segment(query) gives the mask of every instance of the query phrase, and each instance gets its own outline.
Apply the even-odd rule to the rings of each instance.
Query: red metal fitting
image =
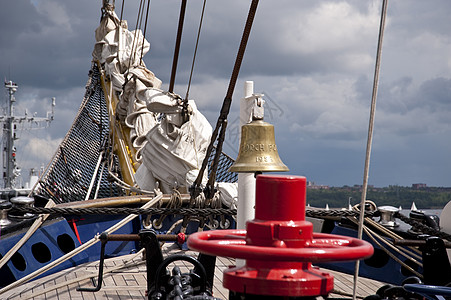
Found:
[[[225,271],[223,283],[225,288],[240,293],[258,295],[298,297],[313,296],[326,296],[333,288],[333,276],[311,266],[311,262],[344,261],[362,259],[373,255],[373,247],[367,242],[353,238],[328,234],[313,233],[313,225],[305,219],[306,189],[306,178],[297,176],[267,175],[258,175],[256,183],[256,194],[255,219],[246,223],[247,230],[221,230],[200,232],[190,235],[188,242],[188,247],[206,254],[246,259],[246,266],[231,268]]]
[[[177,242],[178,244],[182,244],[185,243],[186,239],[186,237],[185,233],[180,232],[180,233],[177,234]]]

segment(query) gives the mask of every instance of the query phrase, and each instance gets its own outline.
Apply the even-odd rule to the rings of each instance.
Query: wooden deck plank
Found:
[[[55,287],[55,281],[53,280],[49,280],[43,284],[44,290],[52,288],[54,285]],[[45,298],[53,298],[57,297],[57,291],[55,290],[50,290],[49,292],[45,293]]]
[[[148,288],[147,287],[147,275],[146,277],[145,273],[140,272],[136,274],[133,274],[133,276],[135,279],[139,287],[140,286]]]
[[[80,292],[75,289],[79,287],[93,287],[90,277],[97,279],[98,273],[98,262],[92,262],[73,268],[30,282],[5,293],[0,298],[15,300],[32,299],[40,300],[44,299],[53,300],[78,299],[82,300],[125,299],[144,299],[147,286],[146,266],[141,255],[131,255],[105,260],[105,271],[102,289],[97,292]],[[235,265],[235,260],[230,258],[218,257],[216,263],[213,293],[217,298],[228,299],[228,290],[222,286],[223,270]],[[334,289],[337,293],[331,293],[330,297],[343,298],[343,295],[352,295],[353,283],[353,277],[339,272],[321,269],[334,275]],[[361,297],[374,294],[384,283],[360,277],[357,295]],[[166,244],[162,250],[164,256],[172,254],[187,254],[197,257],[197,253],[190,251],[183,251],[173,244]],[[190,263],[183,261],[177,261],[174,265],[178,265],[184,273],[193,267]],[[71,282],[68,286],[67,282]]]
[[[214,285],[213,294],[217,297],[224,299],[227,299],[228,297],[228,290],[224,288],[222,283],[223,279],[223,270],[226,269],[222,266],[216,266],[215,271]]]

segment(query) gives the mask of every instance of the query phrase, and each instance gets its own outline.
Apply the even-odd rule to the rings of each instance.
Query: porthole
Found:
[[[73,239],[67,234],[62,234],[57,237],[57,243],[60,249],[66,254],[70,252],[75,249],[75,243]]]
[[[32,253],[34,257],[37,261],[41,263],[45,263],[51,260],[51,253],[49,249],[44,243],[40,242],[39,243],[33,244],[31,248]]]
[[[20,253],[16,252],[11,258],[11,261],[13,265],[17,270],[21,271],[25,271],[26,267],[26,262],[24,258]]]

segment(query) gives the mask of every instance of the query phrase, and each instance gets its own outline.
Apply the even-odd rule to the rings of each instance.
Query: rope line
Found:
[[[174,50],[173,60],[169,87],[168,91],[173,94],[174,87],[177,68],[179,55],[182,36],[184,22],[186,9],[187,0],[182,0],[181,5],[179,19],[177,32],[175,49]]]
[[[120,17],[120,21],[124,20],[123,19],[124,4],[125,0],[122,0],[121,10]]]
[[[110,208],[71,208],[55,207],[51,208],[37,207],[14,207],[11,211],[11,213],[21,213],[44,214],[71,215],[94,214],[106,214],[110,215],[119,214],[121,215],[126,214],[136,214],[140,215],[147,214],[162,214],[169,215],[173,214],[180,215],[197,215],[201,216],[220,215],[236,215],[236,209],[220,208],[182,208],[178,207],[162,208],[149,208],[145,209],[141,208],[130,208],[126,207]],[[330,210],[306,210],[306,216],[319,218],[324,217],[355,217],[359,215],[359,213],[354,211]],[[370,217],[375,214],[371,212],[366,212],[365,215]]]
[[[369,175],[370,159],[372,146],[374,122],[376,107],[377,95],[379,79],[381,55],[382,51],[382,47],[385,25],[386,16],[387,12],[388,0],[383,0],[382,5],[378,40],[373,85],[368,132],[365,163],[364,168],[363,186],[361,198],[361,206],[363,207],[367,196],[367,192]],[[354,282],[353,289],[353,300],[356,300],[357,287],[358,283],[360,261],[358,259],[355,264]],[[363,227],[364,217],[361,213],[359,220],[358,232],[357,237],[361,240],[363,233]]]
[[[252,0],[245,26],[233,69],[228,88],[215,128],[212,134],[210,143],[207,149],[206,156],[202,164],[202,166],[194,183],[190,191],[192,198],[195,198],[199,192],[204,172],[207,166],[208,158],[212,152],[216,139],[218,138],[215,155],[211,168],[209,179],[204,191],[206,198],[211,198],[214,194],[214,184],[216,176],[216,172],[220,153],[222,152],[222,148],[225,135],[225,131],[227,124],[227,117],[229,113],[232,100],[233,93],[239,73],[250,33],[257,8],[259,0]],[[219,139],[218,134],[221,129]]]
[[[94,214],[117,215],[133,214],[140,215],[152,214],[193,216],[194,215],[204,217],[215,215],[228,215],[233,216],[237,214],[237,209],[219,208],[182,208],[173,206],[168,208],[130,208],[126,207],[114,208],[69,208],[55,207],[51,208],[39,207],[13,207],[10,213],[22,213],[60,215],[89,215]],[[446,240],[451,241],[451,235],[447,233],[439,231],[420,222],[412,219],[398,212],[395,217],[412,226],[414,230],[417,230],[427,234],[433,235]],[[325,218],[350,217],[358,217],[360,212],[345,210],[318,210],[306,209],[306,217]],[[365,217],[373,217],[376,212],[365,212]]]
[[[136,43],[136,48],[137,46],[136,37],[138,30],[139,28],[140,30],[140,17],[143,4],[143,0],[141,0],[140,3],[139,7],[138,12],[135,29],[132,45],[131,53],[133,53],[134,54],[129,57],[128,66],[127,70],[128,69],[129,70],[131,66],[132,58],[134,61],[136,52],[135,49],[135,41]]]
[[[16,213],[50,214],[53,215],[82,215],[87,214],[124,215],[132,214],[141,215],[147,214],[184,215],[197,215],[201,216],[220,215],[236,215],[236,209],[215,208],[217,209],[209,208],[201,208],[203,209],[195,208],[149,208],[145,209],[141,208],[57,208],[30,207],[26,208],[15,208],[10,211]]]
[[[415,220],[412,219],[398,212],[398,213],[395,214],[395,216],[404,222],[412,226],[414,230],[417,230],[430,235],[437,236],[437,237],[451,241],[451,235],[447,233],[440,231],[435,230],[435,229]]]
[[[187,88],[186,95],[184,101],[185,102],[189,101],[188,100],[191,83],[197,54],[198,45],[199,43],[202,26],[204,15],[206,3],[207,0],[204,0],[202,9],[201,16],[198,28],[198,30],[195,47],[193,56],[191,68],[190,75]]]
[[[142,42],[141,53],[140,60],[140,64],[144,63],[143,62],[144,48],[146,32],[147,31],[148,17],[150,9],[150,1],[152,0],[148,0],[147,5],[146,15],[144,27]]]
[[[385,247],[378,241],[376,239],[373,235],[374,232],[371,232],[367,227],[363,227],[363,229],[370,239],[382,249],[390,258],[394,260],[402,266],[404,267],[411,272],[416,276],[419,278],[423,279],[423,275],[418,272],[412,268],[412,267],[405,263],[393,254]]]

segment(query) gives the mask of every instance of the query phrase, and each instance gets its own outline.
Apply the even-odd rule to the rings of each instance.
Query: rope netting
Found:
[[[61,143],[47,169],[41,177],[39,182],[40,184],[37,190],[37,194],[51,199],[56,203],[68,202],[84,200],[98,161],[101,152],[105,146],[109,133],[109,127],[108,113],[104,96],[100,82],[100,73],[95,64],[93,64],[89,76],[84,97],[74,121],[70,129]],[[121,192],[116,185],[108,180],[108,172],[103,172],[101,178],[96,178],[96,185],[99,185],[98,194],[98,198],[115,196],[119,196]]]
[[[110,132],[110,126],[105,97],[101,85],[101,76],[96,64],[93,64],[90,72],[85,94],[77,115],[70,129],[64,138],[44,173],[41,177],[35,192],[39,195],[51,199],[56,203],[79,201],[87,199],[93,199],[96,194],[98,198],[121,196],[125,195],[125,191],[117,185],[107,170],[101,171],[102,168],[107,168],[110,163],[110,169],[117,170],[120,178],[118,159],[115,155],[108,155],[111,153],[108,141]],[[234,160],[222,152],[216,176],[219,182],[237,182],[237,174],[228,172],[229,167],[233,164]],[[208,164],[212,163],[215,151],[208,157]],[[107,164],[102,163],[108,158]],[[86,194],[90,191],[89,196]]]

